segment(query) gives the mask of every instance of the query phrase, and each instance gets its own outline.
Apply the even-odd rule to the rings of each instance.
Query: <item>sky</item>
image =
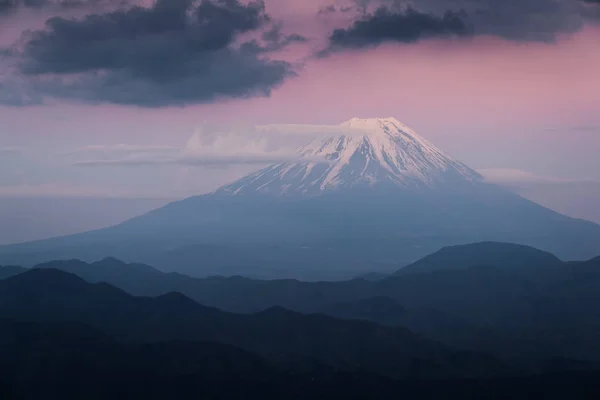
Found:
[[[600,76],[600,0],[591,0],[227,0],[0,0],[0,198],[179,198],[208,192],[270,161],[288,158],[310,135],[327,134],[329,128],[284,132],[259,126],[285,124],[332,126],[354,117],[394,117],[469,166],[481,171],[492,181],[514,188],[539,202],[575,216],[600,220],[595,201],[600,199]],[[155,162],[175,158],[186,162]]]

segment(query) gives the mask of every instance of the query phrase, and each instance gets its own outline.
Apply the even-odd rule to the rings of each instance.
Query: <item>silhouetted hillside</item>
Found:
[[[398,270],[395,275],[402,275],[412,273],[422,273],[446,270],[466,269],[474,267],[495,267],[515,270],[539,267],[548,268],[563,265],[562,261],[550,253],[527,246],[509,243],[487,242],[446,247],[411,264]]]
[[[440,344],[416,335],[404,328],[385,327],[369,322],[341,320],[322,315],[307,315],[276,308],[252,315],[233,314],[202,306],[181,294],[171,293],[155,298],[133,297],[107,284],[90,284],[73,275],[51,269],[37,269],[0,281],[0,317],[37,321],[76,321],[95,327],[122,341],[132,343],[145,343],[174,340],[213,341],[237,346],[275,360],[285,356],[312,358],[338,368],[351,369],[362,367],[374,372],[390,376],[405,377],[495,376],[508,373],[509,369],[491,356],[474,354],[467,357]]]
[[[52,261],[41,264],[35,266],[35,268],[48,269],[56,269],[76,275],[91,283],[106,282],[118,287],[134,293],[138,291],[142,293],[146,294],[148,289],[154,286],[161,286],[168,282],[166,274],[144,264],[128,263],[109,257],[93,263],[86,263],[79,260],[62,260]],[[171,273],[167,276],[171,279],[184,278],[178,281],[186,280],[190,278],[175,273]]]
[[[146,266],[126,264],[113,259],[104,260],[90,265],[76,261],[64,261],[48,263],[41,266],[60,268],[77,274],[92,282],[106,281],[134,295],[157,296],[171,292],[180,292],[202,304],[228,311],[251,313],[278,306],[304,313],[322,313],[344,318],[363,319],[391,326],[402,326],[452,346],[470,350],[490,352],[502,357],[541,357],[558,356],[572,358],[600,360],[600,352],[596,338],[600,331],[600,280],[598,259],[582,262],[557,263],[555,258],[531,249],[519,247],[527,260],[538,260],[534,266],[512,255],[512,266],[476,267],[401,275],[375,282],[358,279],[342,282],[303,282],[292,280],[258,281],[240,277],[196,279],[177,274],[164,274]],[[472,247],[457,247],[452,251],[464,250],[471,254]],[[547,260],[551,265],[543,265],[540,260]],[[372,299],[387,299],[378,302]]]
[[[26,271],[28,269],[24,268],[15,266],[0,266],[0,279],[3,279]]]
[[[280,373],[263,358],[225,344],[200,342],[170,342],[139,345],[128,345],[119,343],[97,330],[83,324],[66,322],[39,323],[23,322],[2,319],[0,323],[0,372],[7,388],[25,398],[60,398],[64,396],[84,398],[108,398],[114,396],[123,397],[129,391],[154,397],[153,391],[157,390],[165,396],[164,390],[169,388],[174,396],[178,391],[176,381],[196,376],[200,381],[199,389],[212,382],[236,382],[242,385],[246,383],[276,381]]]
[[[600,394],[599,373],[581,371],[491,380],[394,380],[362,370],[339,371],[313,362],[309,368],[299,369],[281,368],[263,358],[228,345],[204,342],[169,342],[145,344],[125,344],[117,342],[95,329],[81,324],[64,322],[36,323],[0,319],[0,394],[3,399],[129,399],[133,398],[156,399],[174,398],[183,399],[299,399],[388,399],[392,398],[417,399],[455,399],[459,400],[488,398],[507,399],[563,399],[567,398],[594,399]]]

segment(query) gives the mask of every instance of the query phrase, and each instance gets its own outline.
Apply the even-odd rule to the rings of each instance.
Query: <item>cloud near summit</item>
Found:
[[[362,136],[368,133],[361,129],[337,125],[269,124],[265,125],[207,129],[202,127],[192,135],[183,147],[133,145],[129,144],[107,145],[89,145],[64,154],[77,156],[72,165],[89,167],[116,166],[126,167],[160,165],[173,165],[207,167],[239,165],[262,165],[280,163],[308,162],[325,163],[330,162],[322,157],[300,155],[299,149],[313,140],[320,140],[327,137],[338,136]]]
[[[234,165],[264,165],[277,163],[312,162],[326,163],[325,158],[302,156],[293,141],[285,138],[296,137],[296,144],[305,144],[313,138],[334,134],[355,134],[362,131],[346,129],[338,126],[322,125],[275,125],[247,126],[235,129],[211,131],[200,129],[190,137],[185,145],[180,148],[121,144],[116,146],[86,146],[73,153],[84,157],[74,162],[75,166],[99,167],[104,166],[121,166],[125,167],[159,165],[169,165],[211,167],[224,167]]]

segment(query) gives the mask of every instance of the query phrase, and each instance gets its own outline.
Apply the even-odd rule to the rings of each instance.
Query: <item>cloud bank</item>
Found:
[[[66,101],[79,103],[110,104],[144,107],[176,107],[266,96],[289,79],[301,73],[304,63],[314,61],[314,57],[307,58],[286,51],[294,44],[303,44],[313,56],[323,57],[348,51],[363,51],[388,43],[400,45],[434,39],[438,40],[489,36],[517,42],[555,42],[560,36],[579,31],[586,25],[600,23],[600,0],[355,0],[309,3],[315,8],[310,21],[276,20],[268,11],[267,3],[275,10],[291,8],[293,2],[283,3],[279,0],[159,0],[151,2],[139,0],[0,0],[0,17],[3,23],[18,25],[19,10],[36,10],[48,16],[44,26],[25,31],[16,43],[0,51],[0,105],[27,106]],[[288,21],[298,32],[287,32],[285,28]],[[314,29],[316,21],[324,21],[320,29]]]
[[[102,13],[91,14],[79,19],[58,17],[47,19],[44,29],[26,33],[21,47],[12,51],[12,65],[16,74],[30,85],[30,92],[39,96],[1,95],[0,100],[9,105],[20,105],[42,102],[46,99],[62,99],[94,103],[108,103],[149,107],[177,106],[213,102],[223,98],[242,98],[267,95],[288,78],[295,75],[294,67],[288,62],[271,58],[270,54],[304,38],[299,35],[285,35],[268,14],[262,1],[214,0],[158,0],[150,7],[135,6]],[[24,92],[26,88],[8,87],[10,80],[4,80],[2,90]]]
[[[478,169],[477,171],[484,177],[487,182],[496,184],[509,186],[523,184],[553,184],[576,183],[599,183],[590,179],[572,179],[549,176],[544,176],[525,171],[519,169],[507,168],[499,168],[497,169]]]
[[[129,145],[122,144],[117,146],[84,146],[85,152],[78,153],[89,155],[89,150],[100,151],[105,157],[101,158],[85,159],[74,162],[75,166],[132,166],[171,165],[209,167],[222,167],[232,165],[256,165],[260,166],[277,163],[314,162],[327,162],[324,158],[307,157],[299,154],[297,148],[289,145],[286,141],[282,143],[276,140],[286,136],[294,136],[302,138],[304,144],[312,137],[336,134],[361,134],[360,130],[327,125],[264,125],[227,131],[207,132],[200,130],[192,135],[185,145],[179,149],[170,147]]]
[[[5,147],[0,147],[0,155],[18,155],[22,154],[27,150],[21,147],[7,146]]]
[[[113,7],[126,6],[129,2],[126,0],[0,0],[0,16],[6,16],[23,10],[46,11],[52,11],[56,12],[83,9],[87,9]]]
[[[597,22],[600,12],[600,0],[411,0],[353,0],[353,8],[331,6],[320,8],[319,14],[342,14],[355,13],[349,26],[336,29],[328,37],[328,47],[319,53],[320,57],[345,50],[354,50],[375,47],[384,43],[413,43],[421,40],[460,37],[489,36],[498,37],[506,40],[524,42],[554,42],[559,35],[572,33],[578,31],[588,22]]]
[[[382,6],[372,13],[363,14],[348,27],[334,30],[329,37],[330,47],[320,55],[326,55],[330,52],[348,49],[359,49],[377,46],[385,42],[408,43],[414,43],[420,40],[431,38],[445,38],[455,36],[464,36],[469,34],[469,30],[459,14],[452,11],[447,11],[441,16],[421,12],[411,8],[399,11],[394,11]]]
[[[25,184],[9,186],[0,186],[0,198],[25,198],[32,197],[55,198],[69,198],[73,197],[78,198],[108,198],[112,197],[121,198],[132,198],[141,197],[138,193],[120,188],[102,186],[86,185],[81,185],[65,182],[53,182],[34,185],[32,184]]]
[[[249,126],[226,129],[200,129],[192,135],[183,147],[135,145],[129,144],[109,145],[90,145],[68,153],[83,156],[83,159],[73,162],[77,166],[137,166],[160,165],[201,166],[264,165],[278,163],[310,162],[321,163],[329,162],[322,158],[302,156],[297,149],[314,139],[331,136],[358,136],[366,134],[362,129],[336,125],[270,124],[268,125]]]

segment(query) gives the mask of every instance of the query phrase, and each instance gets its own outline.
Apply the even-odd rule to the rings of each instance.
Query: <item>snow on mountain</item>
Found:
[[[266,193],[280,195],[294,194],[313,195],[336,189],[366,186],[389,185],[400,187],[434,187],[478,182],[483,179],[478,173],[445,153],[394,118],[378,118],[366,119],[354,118],[340,125],[348,130],[348,134],[316,139],[298,150],[301,158],[305,158],[306,162],[277,163],[255,172],[217,190],[218,193],[242,194],[253,193]]]

